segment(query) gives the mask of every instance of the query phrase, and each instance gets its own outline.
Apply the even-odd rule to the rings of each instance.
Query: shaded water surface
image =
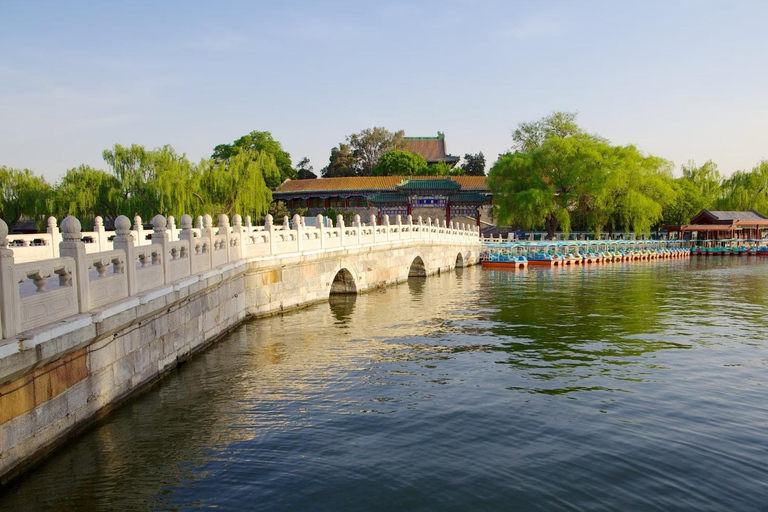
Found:
[[[489,271],[473,268],[318,305],[288,315],[249,322],[62,449],[0,495],[1,510],[173,510],[197,508],[291,511],[406,510],[421,511],[510,510],[575,511],[768,510],[768,321],[768,259],[696,258],[690,261],[667,261],[514,272]]]

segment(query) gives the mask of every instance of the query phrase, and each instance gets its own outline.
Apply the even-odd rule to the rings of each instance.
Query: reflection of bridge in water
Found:
[[[264,226],[253,226],[236,215],[232,227],[224,214],[214,228],[210,215],[199,219],[196,228],[185,214],[177,231],[174,221],[157,215],[153,220],[153,232],[147,238],[138,218],[133,226],[125,216],[116,218],[114,234],[106,231],[98,218],[95,232],[82,233],[80,222],[70,216],[62,222],[60,234],[53,218],[46,234],[32,235],[39,243],[8,247],[8,227],[0,220],[0,331],[0,433],[5,440],[0,461],[0,475],[6,477],[55,445],[250,316],[268,315],[326,299],[332,294],[350,295],[475,263],[480,249],[476,227],[407,219],[362,222],[358,215],[350,227],[339,216],[335,226],[319,216],[315,227],[305,226],[297,215],[292,224],[286,216],[279,227],[269,215]],[[344,307],[354,307],[352,298],[332,306],[343,315]]]

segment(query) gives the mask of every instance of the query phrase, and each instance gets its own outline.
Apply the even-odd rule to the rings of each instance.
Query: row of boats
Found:
[[[661,259],[688,258],[693,255],[768,255],[768,246],[755,243],[748,245],[732,245],[720,244],[716,247],[697,246],[691,247],[692,242],[668,240],[661,241],[647,240],[637,241],[593,241],[507,242],[487,243],[480,255],[480,262],[484,268],[508,268],[517,269],[526,268],[530,265],[549,267],[612,262],[639,261]]]

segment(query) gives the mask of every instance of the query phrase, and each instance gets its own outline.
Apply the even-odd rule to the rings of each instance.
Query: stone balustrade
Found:
[[[419,219],[384,216],[380,224],[373,215],[365,223],[357,214],[350,226],[346,226],[342,216],[337,217],[335,225],[319,214],[315,226],[307,226],[298,214],[291,219],[284,217],[279,225],[268,215],[263,226],[252,226],[250,217],[234,216],[232,226],[227,215],[220,215],[216,228],[210,215],[199,217],[194,228],[192,218],[185,214],[180,220],[180,229],[176,227],[174,218],[157,215],[152,220],[153,231],[145,230],[138,216],[133,223],[124,215],[115,219],[115,232],[105,231],[102,218],[96,217],[93,232],[83,232],[79,220],[71,216],[63,219],[60,231],[54,217],[49,218],[47,232],[29,235],[8,235],[8,225],[0,219],[0,329],[3,339],[14,338],[26,331],[57,322],[133,297],[145,295],[155,289],[182,282],[237,261],[309,254],[417,240],[449,243],[478,240],[478,230],[473,226]]]

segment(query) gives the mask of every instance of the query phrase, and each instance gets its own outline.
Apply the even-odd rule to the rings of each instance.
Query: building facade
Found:
[[[272,193],[275,201],[284,201],[290,209],[308,208],[311,216],[330,208],[351,211],[365,218],[374,213],[379,220],[385,215],[392,217],[396,215],[430,218],[452,222],[473,223],[479,226],[490,225],[492,221],[491,215],[492,197],[484,176],[384,176],[380,177],[351,177],[308,180],[288,180]]]
[[[762,239],[768,227],[768,218],[755,210],[745,211],[717,211],[703,210],[692,219],[689,224],[672,226],[667,226],[667,230],[672,237],[675,232],[680,239],[714,240],[735,239]]]

